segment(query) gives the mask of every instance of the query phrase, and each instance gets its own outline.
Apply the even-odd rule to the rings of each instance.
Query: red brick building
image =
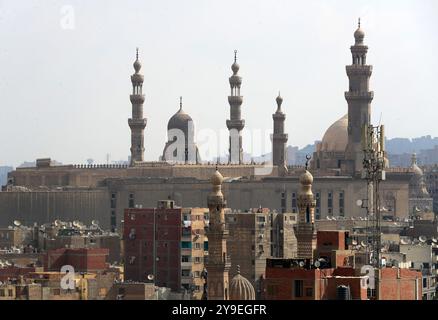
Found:
[[[354,252],[348,249],[348,232],[342,231],[318,231],[316,257],[315,261],[308,259],[267,259],[265,287],[266,299],[271,300],[331,300],[338,299],[338,291],[340,287],[348,288],[349,299],[358,300],[376,299],[381,300],[422,300],[422,273],[411,269],[389,268],[375,269],[375,290],[369,290],[365,289],[365,276],[360,269],[354,267]],[[320,264],[315,264],[316,260]]]
[[[107,262],[109,250],[104,248],[60,248],[62,249],[49,250],[45,258],[44,265],[45,271],[60,271],[62,266],[67,265],[73,266],[76,272],[98,272],[107,270],[109,266]]]
[[[201,299],[205,281],[202,277],[204,266],[207,239],[205,235],[207,208],[183,208],[175,207],[173,200],[163,200],[158,202],[157,208],[133,208],[125,209],[123,235],[125,268],[124,273],[125,280],[131,280],[141,282],[149,282],[148,275],[154,276],[154,281],[157,286],[169,288],[173,291],[180,292],[184,289],[191,293],[191,299]]]
[[[181,279],[181,248],[182,224],[181,220],[182,208],[173,208],[160,207],[156,208],[134,208],[126,209],[124,216],[124,230],[123,234],[125,255],[125,280],[130,280],[144,282],[148,281],[148,275],[155,275],[155,283],[159,286],[168,287],[174,290],[180,290]]]
[[[4,267],[0,268],[0,281],[4,282],[9,279],[17,279],[21,276],[24,276],[32,272],[35,272],[37,268],[35,267],[27,267],[7,266],[9,267]]]

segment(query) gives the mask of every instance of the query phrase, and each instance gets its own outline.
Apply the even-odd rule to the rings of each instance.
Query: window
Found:
[[[0,291],[0,296],[3,297],[5,296],[5,291],[6,290],[2,289]]]
[[[302,297],[303,295],[303,281],[301,280],[294,280],[294,296],[297,297]]]
[[[295,192],[293,192],[292,195],[292,213],[296,213],[297,211],[297,197]]]
[[[316,192],[316,197],[315,195],[316,200],[315,217],[316,219],[320,219],[321,200],[321,197],[320,192]]]
[[[422,281],[423,279],[423,288],[427,288],[427,278],[423,278]]]
[[[116,195],[117,194],[113,193],[111,195],[111,207],[112,209],[116,208]]]
[[[200,276],[200,271],[195,271],[194,273],[194,277],[199,278]]]
[[[192,247],[192,243],[189,241],[182,241],[181,244],[181,248],[184,249],[191,249]]]
[[[129,195],[128,207],[130,208],[134,208],[135,206],[134,195],[135,194],[131,193]]]
[[[186,255],[183,255],[182,258],[182,262],[190,262],[190,256]]]
[[[268,285],[267,288],[267,292],[269,296],[275,296],[277,293],[277,286],[275,285]]]
[[[345,215],[344,210],[344,202],[345,204],[344,197],[344,193],[342,190],[339,194],[339,212],[340,216],[344,216]]]
[[[195,243],[195,249],[201,249],[201,243]]]
[[[202,261],[201,257],[195,257],[195,263],[201,263]]]
[[[195,286],[195,291],[200,291],[200,286],[198,285]]]
[[[189,277],[190,275],[190,269],[182,269],[182,271],[181,275],[184,277]]]
[[[332,192],[328,192],[328,197],[327,201],[328,213],[330,215],[332,215],[333,211],[333,196]]]
[[[258,222],[265,222],[265,217],[263,216],[258,216],[257,219]]]
[[[204,251],[208,251],[208,241],[204,241]]]

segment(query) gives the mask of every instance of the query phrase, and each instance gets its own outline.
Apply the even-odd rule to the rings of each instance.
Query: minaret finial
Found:
[[[236,64],[237,60],[237,50],[234,50],[234,61]]]
[[[240,271],[240,265],[237,265],[237,274],[238,274],[242,273]]]
[[[182,96],[180,96],[180,110],[182,110]]]
[[[362,27],[361,26],[361,19],[359,16],[358,21],[358,28]]]
[[[139,49],[137,46],[136,51],[136,60],[140,59],[139,58]]]
[[[311,158],[311,156],[310,155],[306,155],[306,157],[305,170],[308,171],[309,162]]]

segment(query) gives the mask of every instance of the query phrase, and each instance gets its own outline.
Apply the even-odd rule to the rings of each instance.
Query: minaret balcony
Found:
[[[277,112],[272,115],[274,121],[284,121],[286,117],[286,115],[282,112]]]
[[[128,123],[131,128],[140,128],[144,129],[145,128],[147,123],[147,119],[143,118],[144,119],[134,119],[130,118],[129,120],[128,118]]]
[[[143,104],[145,100],[145,96],[143,95],[135,94],[131,94],[130,96],[130,100],[132,104]]]
[[[348,76],[362,75],[367,76],[371,76],[373,68],[373,66],[369,65],[347,65],[346,67],[346,71]]]
[[[142,84],[144,81],[144,76],[140,74],[135,74],[131,75],[131,82],[134,84]]]
[[[347,91],[349,92],[345,92],[345,99],[348,100],[366,100],[371,101],[374,97],[374,93],[373,91],[367,92],[352,91],[354,92]]]
[[[283,143],[287,142],[288,138],[288,134],[282,133],[275,133],[272,135],[272,139],[276,141],[285,142]]]
[[[226,120],[226,124],[228,129],[230,130],[233,129],[237,129],[239,131],[243,130],[243,129],[245,125],[245,120]]]
[[[243,101],[243,97],[241,96],[228,96],[228,101],[231,106],[239,106],[241,105]]]

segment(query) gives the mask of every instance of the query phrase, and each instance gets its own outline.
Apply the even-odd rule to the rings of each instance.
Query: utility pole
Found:
[[[369,264],[376,268],[381,268],[381,229],[380,182],[385,180],[385,157],[384,134],[384,125],[375,127],[371,125],[364,125],[362,135],[362,145],[364,154],[362,178],[367,181],[367,206],[366,204],[368,225],[367,235],[368,241],[371,237],[371,254],[369,257]]]

